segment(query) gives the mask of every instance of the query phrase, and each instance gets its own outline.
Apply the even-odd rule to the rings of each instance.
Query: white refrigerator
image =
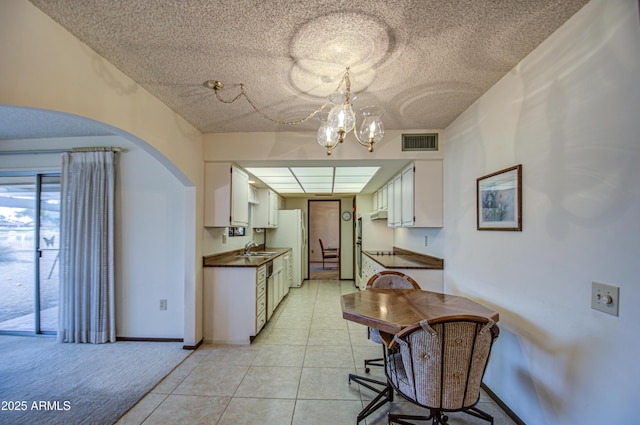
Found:
[[[266,243],[268,247],[274,247],[283,248],[290,247],[292,250],[292,262],[293,276],[292,287],[301,287],[304,275],[303,270],[303,260],[306,247],[306,234],[304,216],[303,212],[299,208],[294,210],[279,210],[278,227],[274,229],[268,229]]]

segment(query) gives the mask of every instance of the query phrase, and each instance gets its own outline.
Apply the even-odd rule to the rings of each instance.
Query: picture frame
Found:
[[[522,231],[522,165],[520,164],[484,176],[477,179],[476,190],[477,222],[477,230]]]

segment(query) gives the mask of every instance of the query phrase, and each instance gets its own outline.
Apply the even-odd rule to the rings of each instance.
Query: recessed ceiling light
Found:
[[[260,167],[245,168],[250,173],[277,192],[282,194],[293,193],[320,193],[324,194],[331,193],[359,193],[381,167]]]

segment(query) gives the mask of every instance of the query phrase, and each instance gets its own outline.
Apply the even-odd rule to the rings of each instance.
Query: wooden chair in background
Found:
[[[338,264],[339,262],[339,249],[337,248],[325,248],[322,239],[319,239],[319,243],[321,247],[322,258],[323,264],[323,269],[325,269],[325,260],[328,259],[336,259]]]

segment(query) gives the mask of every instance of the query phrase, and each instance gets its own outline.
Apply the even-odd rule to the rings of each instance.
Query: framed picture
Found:
[[[477,230],[493,230],[522,231],[522,165],[517,165],[479,178],[477,178]]]

